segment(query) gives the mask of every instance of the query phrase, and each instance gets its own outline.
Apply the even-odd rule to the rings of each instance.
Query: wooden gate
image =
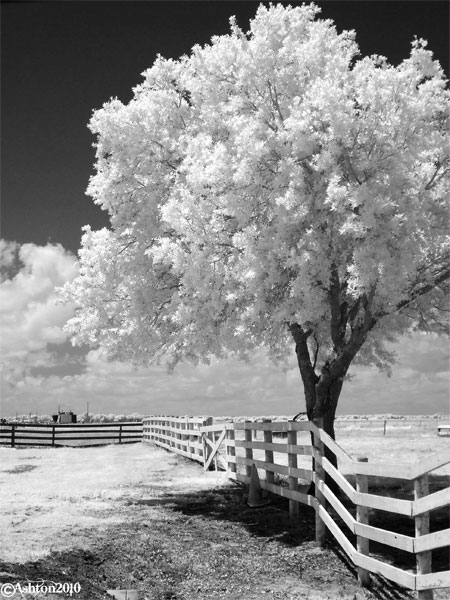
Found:
[[[228,424],[224,423],[220,424],[205,426],[200,428],[202,435],[204,462],[204,470],[210,470],[214,464],[215,471],[221,469],[227,471],[228,467],[226,456],[226,449],[225,445],[226,441],[227,427]]]

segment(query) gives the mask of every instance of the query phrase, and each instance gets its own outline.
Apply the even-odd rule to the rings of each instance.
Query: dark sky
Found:
[[[2,237],[13,242],[58,243],[74,252],[78,250],[82,225],[90,223],[95,229],[107,225],[107,217],[84,193],[93,170],[94,154],[92,146],[94,139],[86,126],[93,110],[115,95],[126,103],[132,96],[132,87],[141,82],[140,73],[152,65],[157,53],[174,58],[188,52],[193,45],[207,43],[212,35],[229,33],[228,17],[234,14],[245,31],[260,2],[249,1],[79,1],[18,2],[1,2],[2,177]],[[425,38],[448,75],[449,50],[448,45],[449,4],[445,1],[433,0],[419,1],[329,0],[316,2],[322,9],[322,17],[332,18],[339,29],[355,29],[362,54],[383,54],[395,65],[408,55],[414,35]]]

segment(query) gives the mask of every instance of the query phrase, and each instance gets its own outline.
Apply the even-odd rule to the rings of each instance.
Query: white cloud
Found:
[[[301,380],[294,358],[286,371],[276,367],[261,353],[257,353],[249,365],[232,359],[212,362],[208,365],[192,366],[188,364],[179,365],[171,376],[161,367],[155,366],[135,370],[129,365],[117,362],[107,363],[99,350],[92,350],[86,356],[86,372],[72,376],[28,377],[24,379],[15,400],[18,413],[38,412],[49,414],[55,410],[58,404],[77,413],[85,412],[88,400],[91,413],[121,413],[215,415],[292,415],[305,408]],[[398,346],[399,360],[391,378],[371,367],[355,367],[355,380],[345,383],[338,410],[340,414],[356,413],[365,414],[387,413],[408,414],[427,414],[448,411],[448,397],[449,385],[446,373],[440,370],[448,351],[444,339],[417,334],[411,339],[402,341]],[[427,373],[422,372],[410,358],[411,349],[417,346],[429,364]]]
[[[57,304],[55,288],[77,275],[78,266],[75,257],[66,251],[59,245],[38,246],[34,244],[25,244],[21,246],[12,242],[1,240],[0,254],[3,277],[0,283],[0,328],[1,334],[0,359],[6,377],[11,376],[15,379],[21,374],[27,373],[33,367],[46,365],[52,360],[48,348],[48,344],[62,344],[68,338],[61,328],[73,312],[72,306]]]

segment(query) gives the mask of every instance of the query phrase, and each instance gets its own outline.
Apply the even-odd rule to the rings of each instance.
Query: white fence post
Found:
[[[192,445],[193,440],[193,436],[189,433],[188,432],[187,437],[187,449],[190,454],[193,454],[195,450]],[[188,416],[186,416],[186,419],[185,426],[188,431],[189,432],[192,430],[192,425]]]
[[[248,426],[252,423],[249,421],[244,421],[244,430],[245,442],[252,442],[252,429]],[[253,450],[250,446],[250,448],[245,448],[245,455],[246,459],[253,460]],[[245,472],[247,477],[250,478],[252,471],[252,465],[248,463],[245,467]]]
[[[232,463],[228,461],[228,456],[235,458],[236,454],[235,443],[235,436],[234,425],[232,423],[233,429],[227,429],[227,437],[230,442],[233,442],[228,445],[226,443],[226,457],[227,467],[230,473],[236,474],[237,470],[236,463],[234,459]]]
[[[432,555],[430,550],[419,552],[416,555],[417,574],[426,574],[431,573],[432,559]],[[426,535],[430,532],[430,516],[428,511],[415,517],[415,534],[416,538],[421,536]],[[428,472],[420,477],[414,480],[414,499],[417,500],[428,495],[429,491]],[[428,589],[426,590],[421,590],[417,592],[417,598],[421,600],[433,600],[433,590]]]
[[[369,508],[358,505],[356,507],[356,519],[358,523],[369,524]],[[368,480],[367,475],[360,474],[356,474],[356,486],[357,492],[368,493]],[[362,567],[358,567],[358,580],[361,586],[366,587],[370,587],[370,572]],[[369,540],[363,536],[357,535],[357,551],[365,555],[369,555]],[[368,462],[368,457],[358,457],[356,462]]]
[[[292,429],[287,431],[287,442],[288,446],[297,445],[297,430]],[[299,504],[297,501],[290,499],[289,502],[289,512],[291,517],[295,517],[299,515]],[[297,452],[288,452],[288,464],[289,468],[298,468]],[[290,490],[297,491],[298,489],[298,478],[294,476],[289,475],[288,481]]]
[[[269,429],[263,431],[264,442],[272,444],[273,442],[273,436],[272,431]],[[272,450],[265,450],[265,462],[272,464],[274,463],[274,454]],[[266,481],[269,483],[274,483],[274,471],[266,471],[265,474]],[[270,422],[269,420],[265,422]]]
[[[317,433],[314,431],[313,435],[315,452],[314,453],[314,469],[316,477],[314,477],[315,483],[314,490],[316,499],[318,503],[316,511],[316,542],[321,547],[325,547],[326,535],[326,526],[320,515],[320,507],[326,508],[325,498],[319,488],[316,479],[324,483],[325,481],[325,472],[322,465],[322,460],[324,453],[324,445],[321,441]],[[323,425],[323,419],[318,419],[319,426]]]
[[[210,439],[210,435],[209,432],[205,432],[207,433],[203,433],[202,437],[203,451],[203,461],[204,469],[212,450],[208,443],[206,442],[206,438]],[[205,419],[201,425],[202,426],[210,426],[214,423],[212,417],[208,417],[210,418]]]

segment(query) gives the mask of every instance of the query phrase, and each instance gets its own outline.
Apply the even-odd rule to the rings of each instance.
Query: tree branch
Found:
[[[313,334],[313,328],[305,331],[298,323],[290,323],[288,326],[296,344],[296,352],[301,373],[309,379],[314,380],[318,379],[313,367],[307,343],[308,338]]]
[[[438,275],[434,281],[424,285],[412,293],[410,298],[404,300],[398,303],[395,307],[393,312],[398,312],[408,306],[412,303],[417,299],[422,296],[436,288],[440,283],[442,283],[450,278],[450,268],[446,268],[445,270]],[[379,316],[385,316],[391,313],[384,313]]]

